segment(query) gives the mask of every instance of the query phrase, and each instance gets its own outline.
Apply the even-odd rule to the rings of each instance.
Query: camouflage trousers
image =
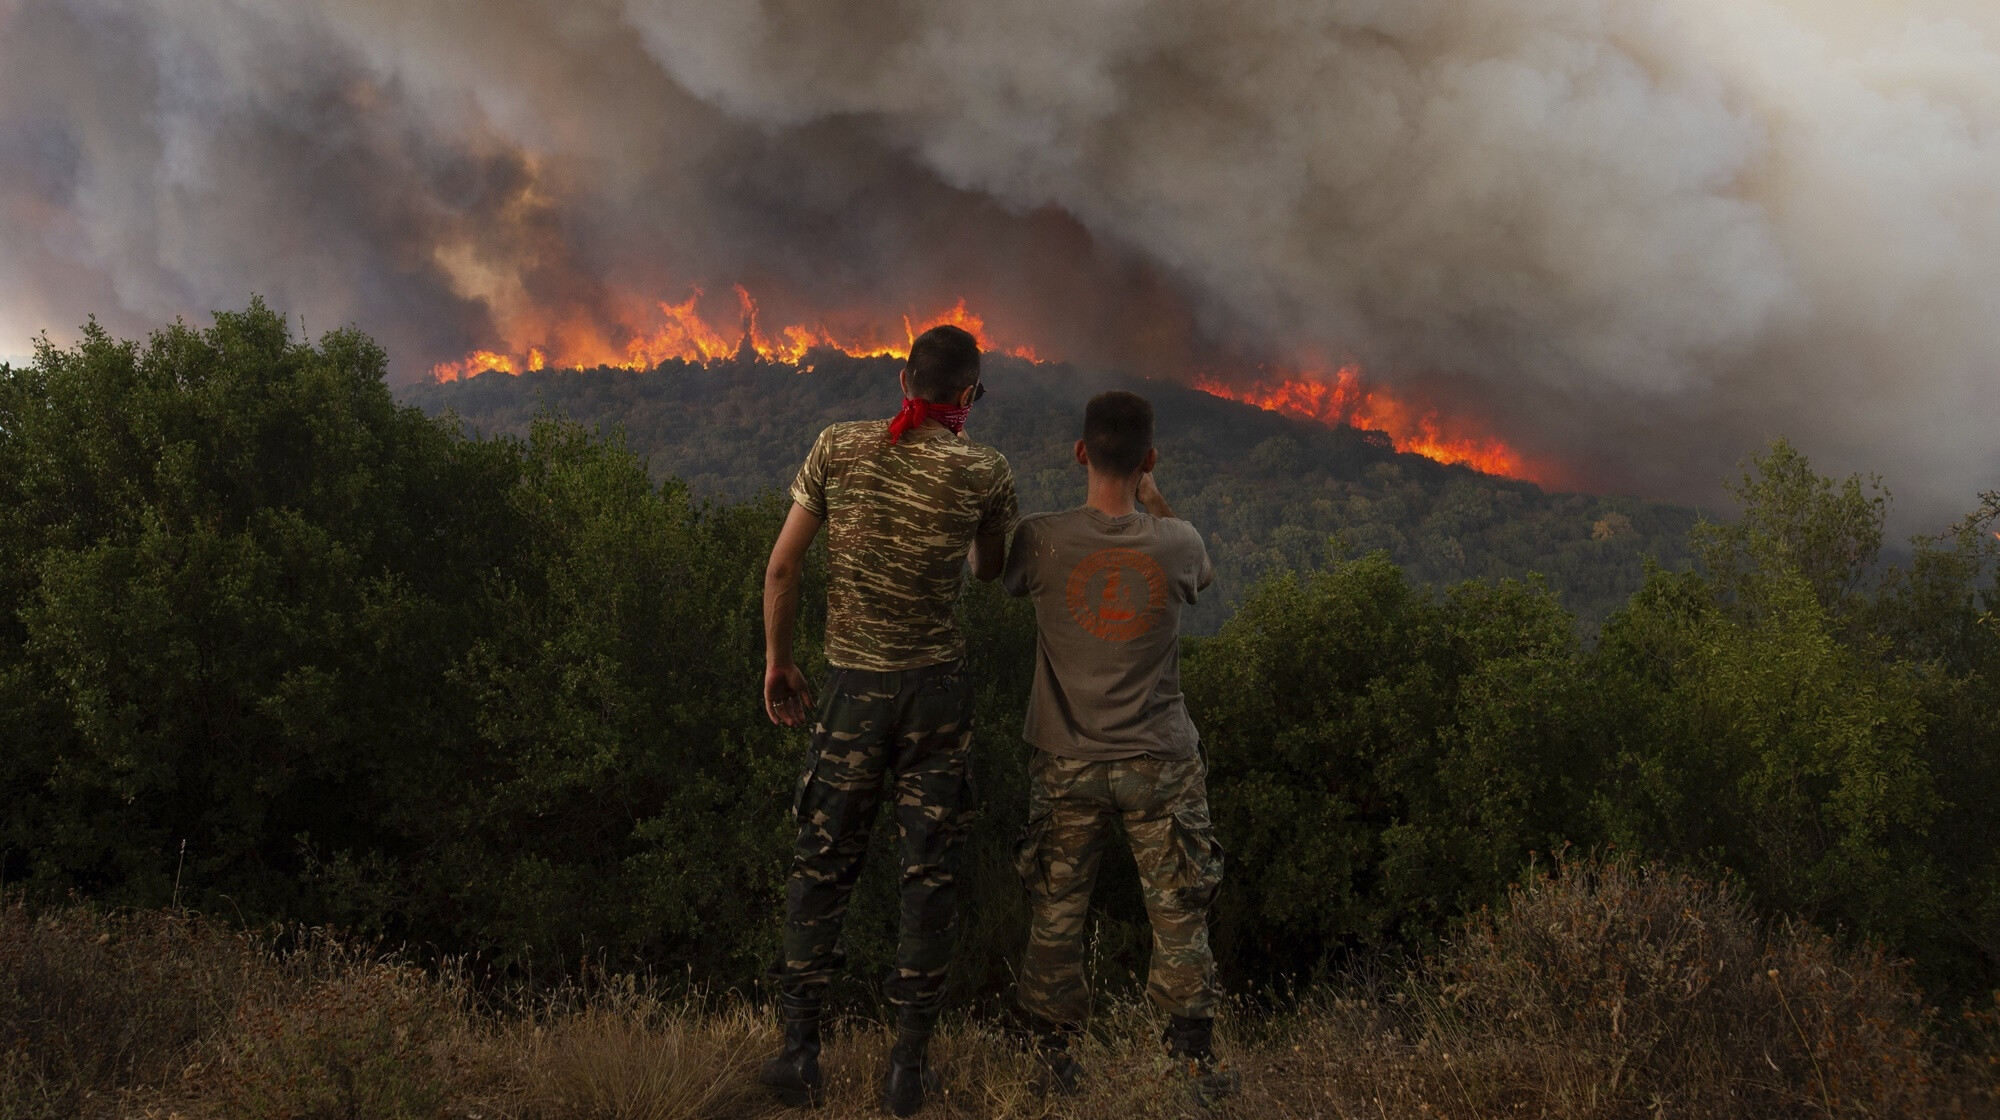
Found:
[[[891,796],[901,856],[901,927],[896,964],[885,984],[885,996],[896,1005],[934,1012],[941,1002],[947,968],[957,936],[957,866],[959,852],[978,812],[970,765],[972,693],[961,662],[895,672],[836,669],[831,673],[815,720],[811,757],[799,780],[793,811],[799,827],[788,879],[782,957],[777,969],[780,988],[795,994],[821,991],[845,961],[839,938],[879,805]]]
[[[1087,762],[1035,751],[1031,765],[1029,824],[1017,850],[1017,866],[1029,893],[1031,930],[1017,986],[1023,1009],[1054,1023],[1079,1023],[1088,1015],[1089,998],[1083,971],[1083,934],[1093,886],[1114,820],[1122,820],[1141,879],[1153,936],[1147,995],[1164,1012],[1195,1018],[1212,1017],[1217,999],[1214,963],[1208,940],[1207,912],[1223,873],[1223,853],[1209,821],[1203,760],[1162,761],[1148,758]]]

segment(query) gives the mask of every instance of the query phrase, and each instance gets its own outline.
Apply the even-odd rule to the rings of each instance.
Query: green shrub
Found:
[[[1220,939],[1252,976],[1312,970],[1343,942],[1381,944],[1421,940],[1446,916],[1493,898],[1533,851],[1558,843],[1580,822],[1594,764],[1585,735],[1573,622],[1544,590],[1527,585],[1467,583],[1442,596],[1412,585],[1383,555],[1262,584],[1218,637],[1199,644],[1185,672],[1187,695],[1209,753],[1216,828],[1231,855],[1220,907]]]

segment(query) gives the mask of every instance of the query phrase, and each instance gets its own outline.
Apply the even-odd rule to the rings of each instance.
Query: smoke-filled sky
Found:
[[[1906,527],[1941,524],[2000,482],[2000,10],[1988,0],[1041,0],[340,0],[284,6],[247,0],[0,0],[0,353],[21,353],[42,329],[62,342],[89,313],[125,334],[262,295],[313,331],[354,323],[388,344],[404,379],[475,347],[520,344],[582,322],[625,323],[658,300],[745,283],[772,319],[934,308],[962,295],[999,331],[1044,353],[1173,377],[1221,363],[1361,361],[1374,379],[1469,414],[1586,487],[1707,501],[1733,461],[1786,433],[1826,471],[1885,474]]]

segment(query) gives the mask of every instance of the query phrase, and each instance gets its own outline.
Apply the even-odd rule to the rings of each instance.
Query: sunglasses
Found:
[[[981,399],[986,395],[986,390],[983,381],[975,382],[975,391],[972,400],[976,402]]]

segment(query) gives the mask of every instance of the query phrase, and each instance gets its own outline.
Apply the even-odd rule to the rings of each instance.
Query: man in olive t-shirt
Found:
[[[1066,512],[1028,515],[1017,530],[1003,582],[1010,594],[1035,596],[1038,624],[1037,663],[1024,737],[1040,750],[1071,759],[1102,761],[1147,757],[1169,762],[1194,757],[1198,738],[1181,697],[1178,666],[1179,614],[1214,577],[1199,531],[1157,501],[1160,515],[1137,508],[1115,516],[1088,504]]]
[[[1175,515],[1153,483],[1153,409],[1135,393],[1109,391],[1090,400],[1075,457],[1088,468],[1088,502],[1073,510],[1024,518],[1015,534],[1001,579],[1009,594],[1032,596],[1038,627],[1037,665],[1024,736],[1033,746],[1028,827],[1018,849],[1018,867],[1030,897],[1032,927],[1017,986],[1044,1058],[1047,1089],[1072,1091],[1079,1071],[1067,1043],[1089,1011],[1081,945],[1092,887],[1114,821],[1122,821],[1140,874],[1154,937],[1147,994],[1170,1018],[1165,1040],[1171,1053],[1196,1068],[1195,1093],[1204,1104],[1230,1091],[1234,1077],[1214,1062],[1211,1031],[1217,992],[1205,916],[1222,874],[1222,851],[1209,824],[1203,759],[1178,683],[1178,615],[1213,578],[1200,533]]]
[[[820,434],[791,488],[793,504],[766,569],[764,703],[773,722],[797,726],[813,704],[792,652],[800,576],[806,551],[823,524],[827,530],[829,575],[826,655],[832,669],[814,719],[810,756],[797,784],[794,809],[799,828],[787,884],[782,956],[775,969],[785,1021],[784,1050],[764,1065],[759,1077],[788,1103],[809,1106],[822,1100],[818,1020],[824,989],[844,959],[839,937],[876,812],[885,798],[891,802],[900,842],[902,920],[896,961],[883,992],[898,1009],[898,1033],[883,1086],[883,1105],[896,1116],[914,1114],[935,1077],[924,1062],[957,932],[956,869],[959,852],[975,816],[970,775],[972,688],[954,615],[966,562],[983,581],[999,575],[1005,538],[1017,519],[1014,486],[1005,457],[961,434],[970,404],[980,395],[978,343],[962,329],[942,325],[915,339],[902,378],[905,401],[896,419],[833,424]]]

